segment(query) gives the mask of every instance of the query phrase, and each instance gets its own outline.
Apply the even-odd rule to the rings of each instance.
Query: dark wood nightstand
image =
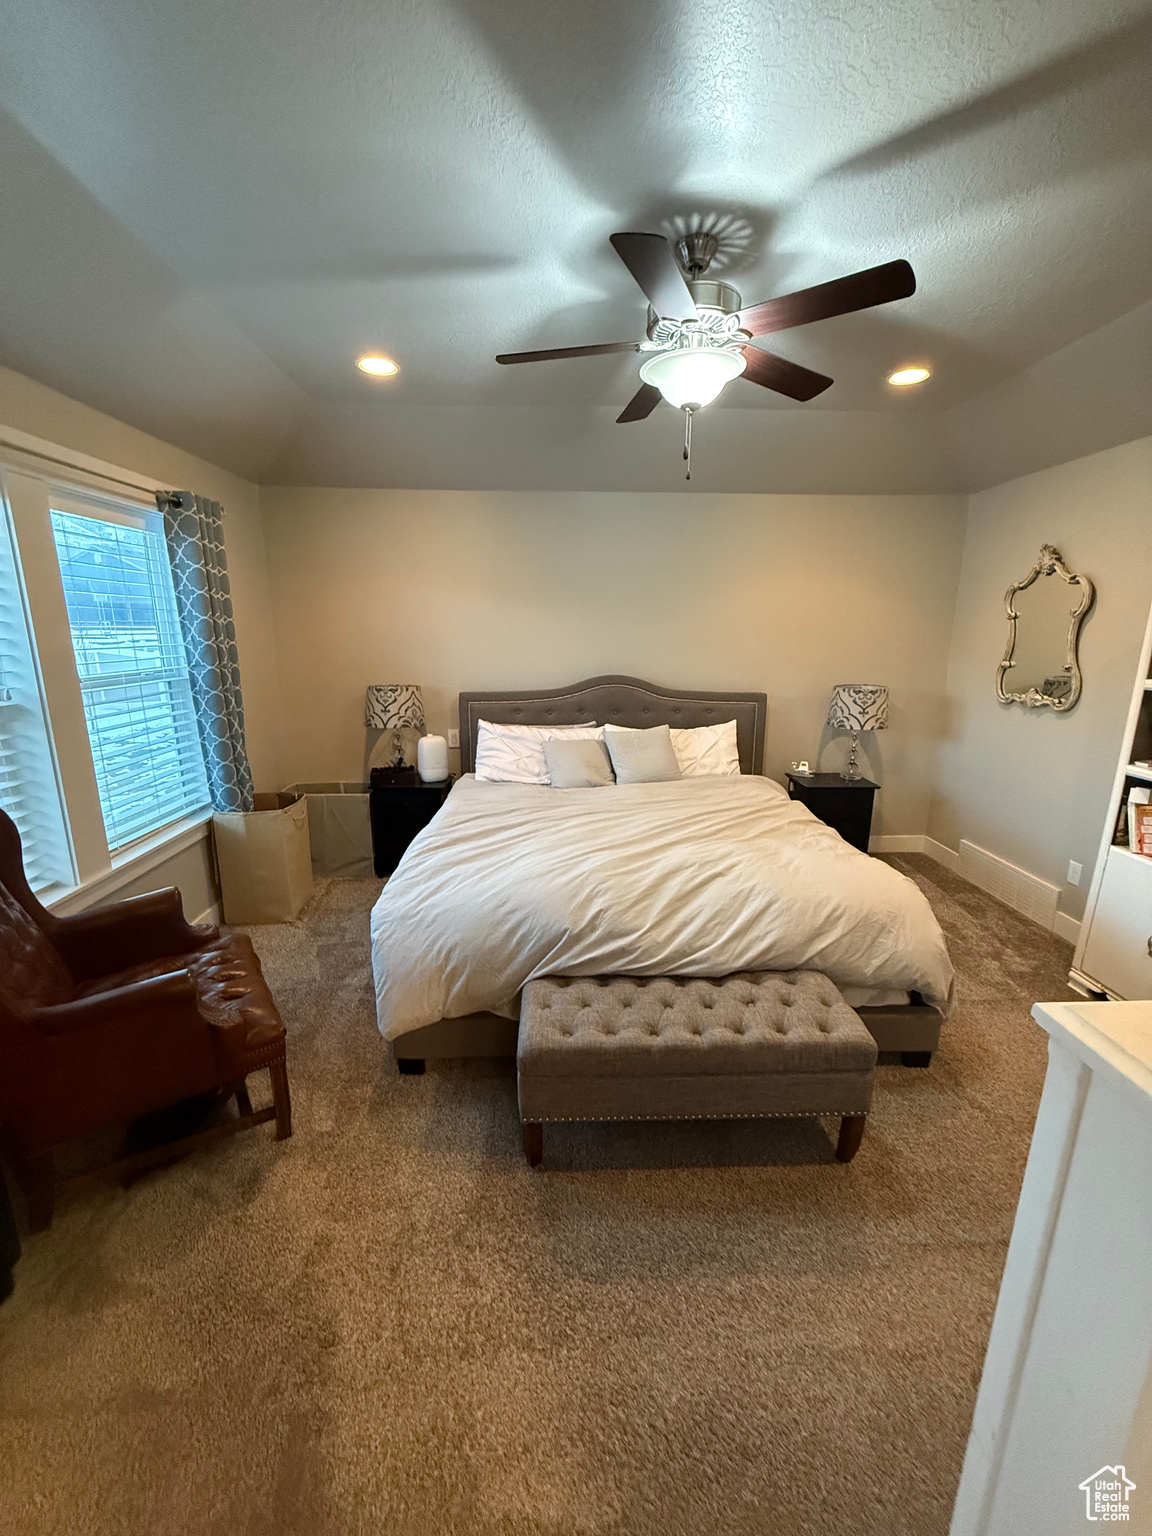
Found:
[[[388,876],[395,869],[411,841],[431,820],[442,805],[454,782],[453,777],[438,783],[425,784],[412,770],[411,777],[400,782],[382,782],[375,771],[371,775],[369,808],[375,872],[378,877]]]
[[[879,787],[875,782],[865,779],[846,780],[837,773],[800,774],[788,771],[787,776],[789,796],[805,805],[815,816],[838,832],[845,840],[865,853],[868,849],[875,792]]]

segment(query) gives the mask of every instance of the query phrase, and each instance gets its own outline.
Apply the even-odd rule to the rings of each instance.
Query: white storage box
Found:
[[[213,834],[226,922],[234,925],[293,921],[313,894],[313,877],[310,851],[307,801],[303,796],[290,792],[255,794],[253,812],[216,813],[213,818]]]

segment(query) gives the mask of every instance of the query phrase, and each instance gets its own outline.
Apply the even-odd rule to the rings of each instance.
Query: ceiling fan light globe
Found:
[[[649,358],[640,368],[640,377],[646,383],[654,385],[668,403],[679,409],[685,406],[702,407],[714,401],[727,384],[744,372],[747,363],[739,349],[703,348],[692,347],[663,352]]]

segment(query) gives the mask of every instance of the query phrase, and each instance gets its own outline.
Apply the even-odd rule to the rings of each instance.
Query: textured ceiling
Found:
[[[645,466],[677,429],[669,411],[624,429],[610,420],[635,387],[636,358],[610,357],[502,370],[496,351],[638,337],[645,305],[606,241],[613,229],[715,229],[725,275],[751,301],[905,255],[921,284],[911,301],[780,335],[773,347],[836,378],[836,386],[807,407],[737,382],[718,404],[741,490],[772,471],[753,450],[769,410],[778,446],[798,411],[829,418],[792,434],[817,454],[858,443],[879,414],[917,418],[924,441],[905,423],[879,431],[894,464],[910,444],[916,484],[955,473],[943,446],[935,473],[922,468],[937,417],[1130,312],[1152,296],[1152,7],[1134,0],[773,0],[370,0],[84,0],[0,0],[0,358],[119,417],[258,478],[325,478],[372,484],[391,472],[435,484],[438,433],[445,463],[465,439],[488,483],[520,484],[536,437],[579,445],[581,456]],[[920,393],[899,398],[883,381],[894,365],[927,360],[935,375]],[[368,348],[395,355],[403,373],[384,385],[360,377],[351,362]],[[407,433],[425,443],[416,463],[401,451]],[[557,465],[558,486],[581,472]]]

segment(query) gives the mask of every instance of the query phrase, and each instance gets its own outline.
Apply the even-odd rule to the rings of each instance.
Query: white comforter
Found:
[[[457,783],[435,820],[415,839],[372,910],[371,931],[379,1029],[388,1039],[443,1018],[484,1011],[515,1018],[522,986],[547,974],[670,974],[718,976],[742,970],[809,968],[828,974],[855,1004],[886,1002],[912,989],[946,1012],[950,1006],[953,972],[939,926],[919,888],[892,868],[853,849],[770,780],[751,776],[568,790],[478,781],[468,774]]]

